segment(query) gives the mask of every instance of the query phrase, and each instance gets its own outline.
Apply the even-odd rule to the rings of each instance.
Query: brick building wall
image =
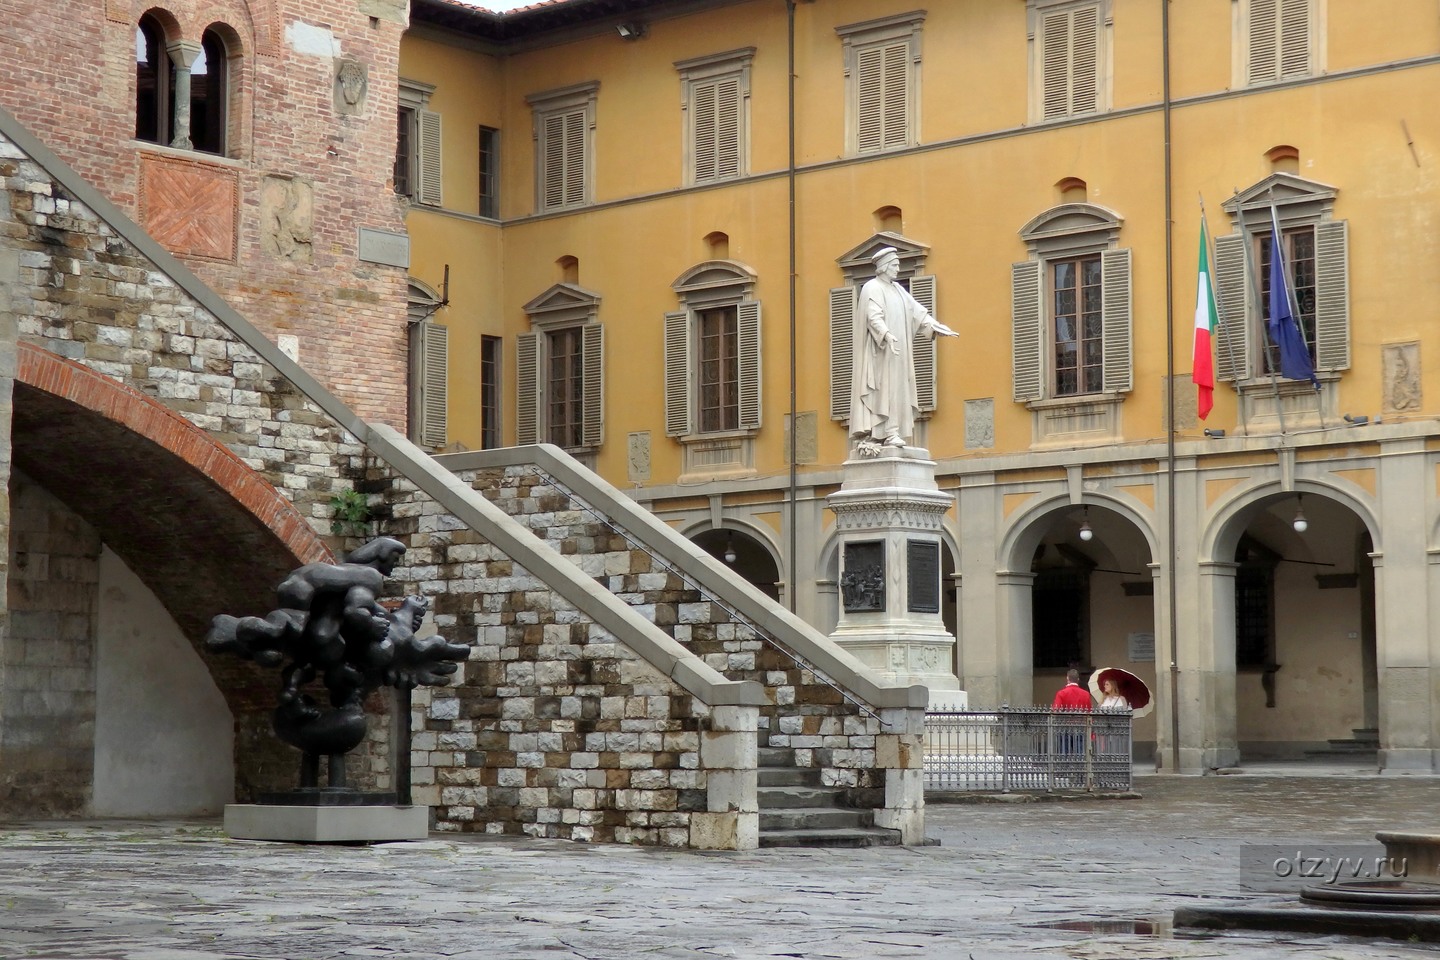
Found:
[[[404,234],[403,202],[389,187],[395,147],[398,47],[407,11],[403,0],[219,0],[175,0],[157,5],[119,0],[61,0],[45,4],[0,0],[0,19],[7,24],[7,42],[0,46],[0,104],[220,293],[267,336],[296,336],[301,363],[362,416],[404,429],[407,397],[406,269],[359,260],[358,228]],[[156,10],[170,40],[199,41],[206,28],[220,23],[231,48],[228,137],[224,157],[135,141],[136,27],[145,10]],[[360,65],[365,76],[364,97],[352,105],[337,90],[337,73],[346,60]]]

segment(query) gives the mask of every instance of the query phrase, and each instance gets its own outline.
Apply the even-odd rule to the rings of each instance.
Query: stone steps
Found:
[[[757,796],[760,814],[760,847],[859,847],[900,845],[900,831],[873,826],[874,809],[847,805],[845,790],[821,785],[819,769],[793,767],[793,752],[787,749],[762,747],[758,752],[758,781]]]

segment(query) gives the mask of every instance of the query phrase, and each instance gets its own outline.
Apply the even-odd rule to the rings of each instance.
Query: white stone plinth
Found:
[[[303,843],[366,843],[427,839],[429,832],[430,808],[426,806],[364,805],[342,806],[259,804],[227,804],[224,813],[224,829],[231,838]]]
[[[954,505],[954,497],[940,490],[935,480],[935,464],[923,448],[887,446],[877,457],[858,457],[845,461],[842,488],[826,499],[835,516],[841,555],[841,608],[836,628],[830,638],[886,680],[901,685],[922,684],[929,688],[937,709],[962,709],[967,700],[952,669],[956,640],[945,628],[939,608],[943,606],[944,585],[938,582],[943,554],[943,515]],[[877,543],[883,556],[884,608],[846,610],[846,566],[853,546],[874,556]],[[925,577],[935,577],[935,611],[910,609],[910,548],[910,544],[934,545],[935,568],[925,570]],[[874,582],[861,573],[862,590],[870,591]]]

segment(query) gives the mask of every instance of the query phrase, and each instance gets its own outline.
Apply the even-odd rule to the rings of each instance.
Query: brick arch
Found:
[[[34,345],[22,342],[18,348],[16,380],[93,412],[162,447],[206,477],[274,534],[299,563],[334,562],[334,554],[293,505],[235,454],[180,415],[134,389]]]

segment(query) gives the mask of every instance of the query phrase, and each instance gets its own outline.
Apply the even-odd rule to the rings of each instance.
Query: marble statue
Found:
[[[272,723],[280,739],[302,750],[300,788],[317,789],[319,756],[327,755],[329,788],[344,789],[344,754],[363,742],[368,722],[362,708],[367,695],[382,685],[406,689],[419,685],[443,685],[469,655],[469,646],[449,643],[439,636],[416,637],[429,603],[424,597],[407,597],[392,611],[378,600],[386,577],[392,573],[406,546],[394,538],[380,537],[351,552],[341,564],[311,563],[294,570],[276,589],[279,607],[263,617],[215,616],[205,642],[211,650],[233,653],[264,666],[281,666],[281,691]],[[305,690],[317,678],[326,691],[326,706]]]
[[[939,322],[897,281],[900,257],[894,247],[883,247],[872,256],[877,274],[861,287],[855,318],[849,431],[861,456],[877,456],[886,447],[902,447],[914,437],[915,419],[919,409],[913,353],[914,337],[957,336],[956,332]]]

